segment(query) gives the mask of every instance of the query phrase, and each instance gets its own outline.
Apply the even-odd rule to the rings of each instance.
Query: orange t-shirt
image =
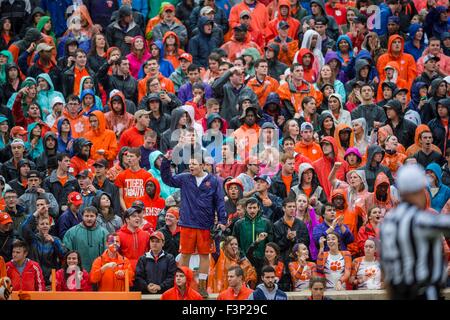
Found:
[[[57,177],[62,186],[64,186],[66,183],[68,179],[68,176],[67,175],[62,177],[60,176]]]
[[[282,180],[286,188],[286,194],[289,194],[290,192],[292,180],[293,179],[292,176],[285,176],[281,175]]]
[[[136,200],[144,195],[145,191],[145,187],[144,182],[149,178],[153,176],[143,168],[135,172],[130,169],[126,169],[120,173],[117,177],[115,181],[115,185],[119,188],[123,188],[123,198],[125,202],[127,208],[131,207],[132,203]]]
[[[303,188],[303,190],[308,197],[309,198],[312,192],[312,187],[308,187],[310,188]]]

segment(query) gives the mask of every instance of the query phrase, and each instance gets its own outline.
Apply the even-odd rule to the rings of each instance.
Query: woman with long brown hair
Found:
[[[101,33],[93,35],[91,42],[91,46],[90,50],[88,54],[88,64],[93,71],[97,72],[100,68],[107,60],[107,52],[109,48],[105,35]]]
[[[144,37],[140,36],[135,36],[132,40],[130,47],[131,52],[126,56],[130,64],[130,74],[136,79],[138,79],[138,75],[142,65],[146,61],[151,57],[150,53],[147,46],[147,42],[145,41]]]
[[[241,259],[237,239],[233,236],[227,236],[221,245],[219,254],[212,254],[210,261],[210,266],[208,280],[208,293],[218,293],[228,288],[227,271],[231,266],[240,266],[244,271],[244,282],[251,288],[255,288],[257,279],[256,272],[249,260],[244,257]]]

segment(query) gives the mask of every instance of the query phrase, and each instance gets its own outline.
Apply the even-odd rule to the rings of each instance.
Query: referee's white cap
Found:
[[[417,192],[427,187],[428,181],[424,169],[420,165],[414,164],[408,164],[410,165],[405,165],[401,167],[398,171],[396,181],[396,185],[398,190],[400,194],[404,194]]]

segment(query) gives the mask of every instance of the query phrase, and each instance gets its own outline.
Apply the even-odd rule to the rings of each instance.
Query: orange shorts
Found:
[[[205,230],[186,227],[180,227],[180,253],[185,254],[195,254],[193,253],[202,254],[209,254],[215,251],[215,247],[214,242],[211,238],[210,232],[209,230]]]

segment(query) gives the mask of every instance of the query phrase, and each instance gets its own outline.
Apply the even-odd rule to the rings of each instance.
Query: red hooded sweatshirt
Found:
[[[174,286],[170,289],[163,293],[160,300],[203,300],[203,297],[196,291],[192,288],[194,279],[193,271],[187,267],[182,266],[178,268],[177,272],[181,271],[185,274],[186,278],[186,288],[184,293],[182,294],[180,290],[176,284],[176,279],[174,279]]]
[[[165,200],[160,197],[160,185],[157,179],[153,177],[149,177],[144,184],[144,189],[150,181],[155,185],[156,190],[153,198],[151,197],[145,192],[143,197],[137,199],[141,201],[145,204],[144,218],[150,225],[153,230],[156,230],[157,222],[159,213],[165,208]]]
[[[131,232],[125,223],[120,229],[117,233],[119,235],[121,247],[121,252],[130,262],[133,271],[135,271],[136,265],[139,258],[143,255],[149,250],[149,243],[150,237],[149,233],[139,228],[134,232]]]
[[[337,179],[344,181],[347,173],[349,170],[349,166],[347,162],[338,156],[338,149],[336,141],[333,137],[326,136],[321,141],[328,141],[333,147],[334,158],[330,159],[324,156],[317,160],[313,162],[313,166],[318,176],[319,181],[326,194],[328,199],[330,199],[332,186],[328,178],[333,166],[335,162],[340,162],[343,164],[339,169],[336,174]]]

